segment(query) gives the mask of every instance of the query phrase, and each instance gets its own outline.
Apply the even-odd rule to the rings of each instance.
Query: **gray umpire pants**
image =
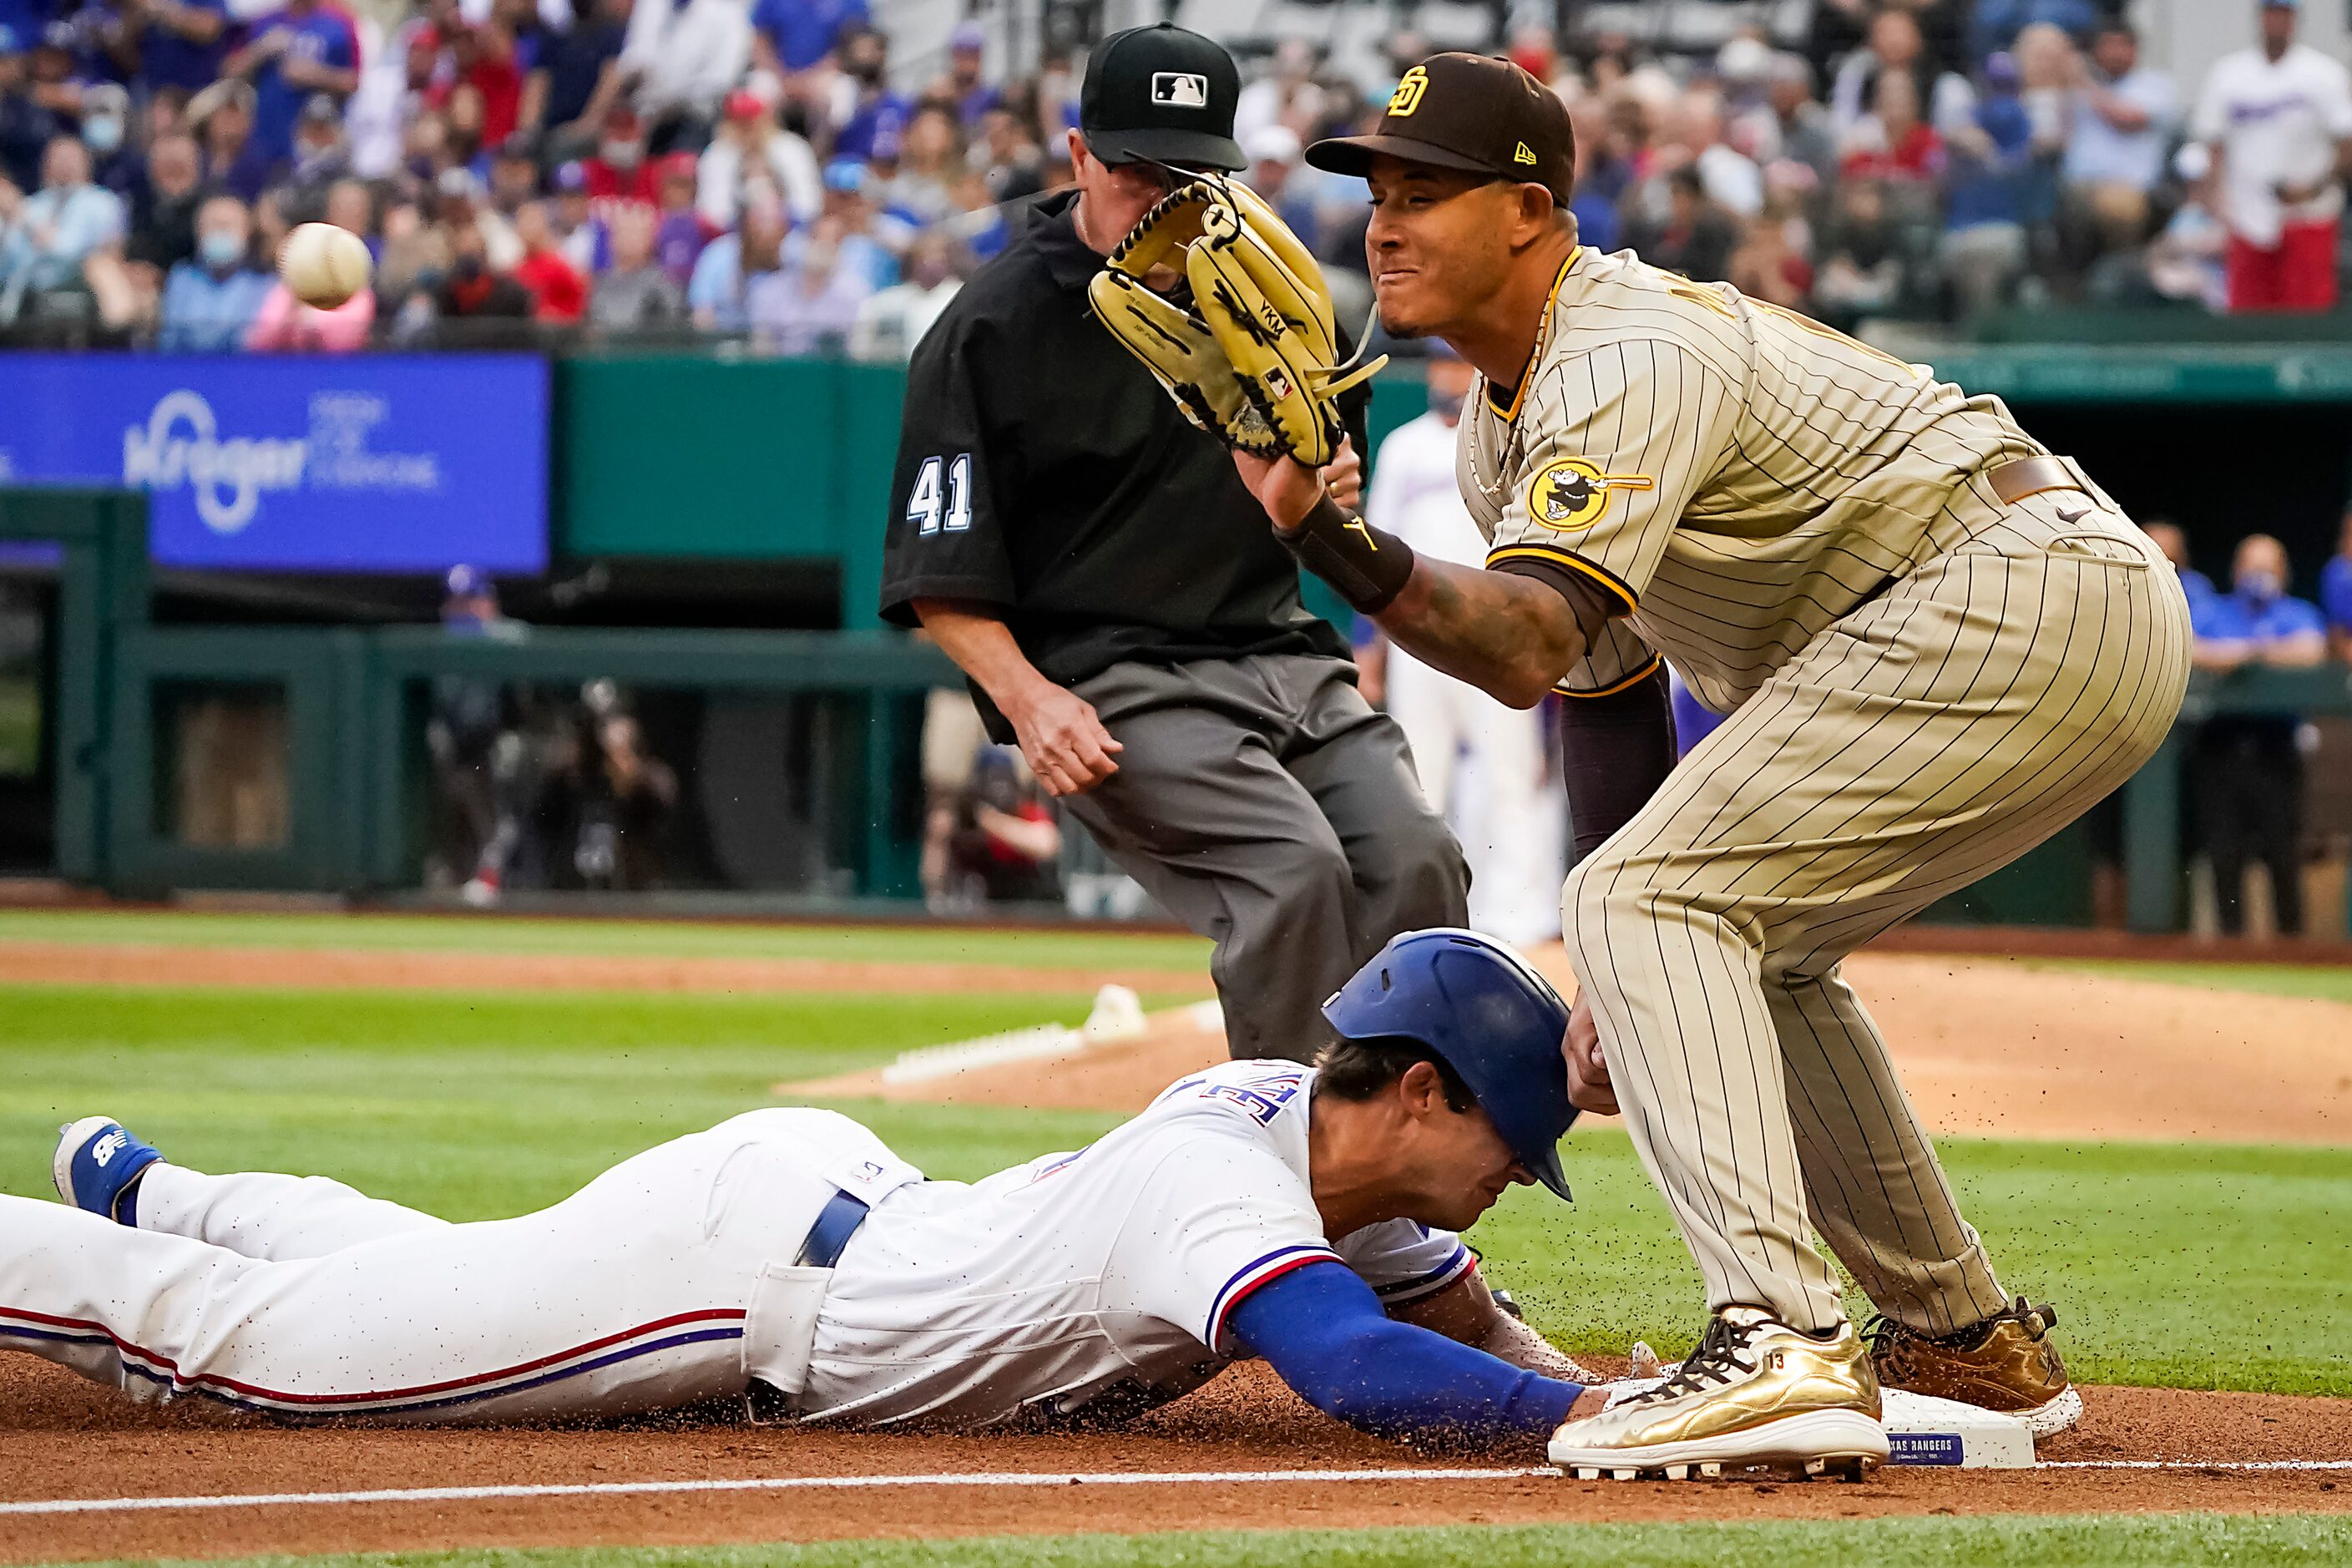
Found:
[[[1469,872],[1455,839],[1422,796],[1402,732],[1360,695],[1350,662],[1306,655],[1265,655],[1170,667],[1124,662],[1075,687],[1122,746],[1117,773],[1092,791],[1062,802],[1115,862],[1192,930],[1215,942],[1212,965],[1234,1058],[1286,1057],[1307,1061],[1330,1037],[1319,1005],[1399,931],[1465,924]]]

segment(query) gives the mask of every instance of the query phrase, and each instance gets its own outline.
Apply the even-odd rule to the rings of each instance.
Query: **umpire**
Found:
[[[966,673],[992,739],[1018,742],[1035,774],[1116,862],[1189,926],[1216,942],[1212,966],[1234,1057],[1309,1056],[1328,1035],[1318,1005],[1399,931],[1465,923],[1468,874],[1457,845],[1422,797],[1402,732],[1360,697],[1343,638],[1301,606],[1296,562],[1275,540],[1220,440],[1190,426],[1144,367],[1091,319],[1085,286],[1119,238],[1191,169],[1239,170],[1244,160],[1231,133],[1239,82],[1234,62],[1211,39],[1165,25],[1115,34],[1093,50],[1069,146],[1076,188],[1039,198],[1014,240],[961,290],[912,356],[886,553],[883,614],[926,629]],[[1324,476],[1350,505],[1360,470],[1351,448]],[[1361,448],[1363,403],[1348,411]]]

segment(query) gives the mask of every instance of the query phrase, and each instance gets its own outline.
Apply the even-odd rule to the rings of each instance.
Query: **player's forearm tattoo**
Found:
[[[1585,641],[1571,607],[1557,590],[1529,578],[1446,563],[1423,555],[1417,559],[1412,579],[1376,620],[1393,641],[1420,659],[1516,706],[1533,707],[1583,654]]]

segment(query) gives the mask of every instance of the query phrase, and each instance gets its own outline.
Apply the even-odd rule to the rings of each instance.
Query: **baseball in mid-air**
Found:
[[[303,303],[324,310],[338,308],[368,285],[372,275],[372,258],[364,242],[351,231],[327,222],[307,222],[293,228],[282,242],[278,258],[278,271],[292,294]]]

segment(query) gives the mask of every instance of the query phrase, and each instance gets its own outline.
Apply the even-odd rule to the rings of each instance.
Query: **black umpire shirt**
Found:
[[[1152,375],[1093,318],[1085,286],[1104,260],[1077,236],[1071,214],[1076,194],[1065,191],[1036,201],[1020,235],[962,289],[922,340],[911,361],[884,563],[882,614],[896,625],[916,626],[915,599],[957,599],[1002,616],[1025,656],[1049,679],[1068,687],[1129,659],[1167,665],[1263,653],[1346,654],[1344,639],[1300,604],[1297,563],[1273,538],[1263,508],[1242,483],[1222,442],[1189,424]],[[993,739],[1011,742],[1011,728],[975,686],[974,695]],[[1343,406],[1360,453],[1366,389]]]

